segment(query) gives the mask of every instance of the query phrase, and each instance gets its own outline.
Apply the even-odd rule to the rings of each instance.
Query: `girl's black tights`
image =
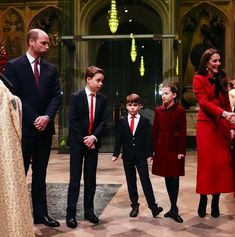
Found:
[[[165,177],[165,182],[169,198],[171,203],[171,207],[170,211],[175,213],[178,214],[178,210],[177,203],[179,188],[179,177]]]

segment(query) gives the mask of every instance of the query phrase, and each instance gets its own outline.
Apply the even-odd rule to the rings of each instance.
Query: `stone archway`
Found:
[[[75,24],[75,34],[80,35],[86,35],[90,34],[90,27],[93,17],[106,8],[110,8],[110,0],[95,0],[93,1],[87,1],[82,7],[81,12],[75,10],[75,16],[74,18],[76,22]],[[160,17],[162,31],[161,32],[162,34],[175,32],[174,25],[174,20],[171,21],[169,15],[173,14],[175,5],[171,4],[162,1],[146,0],[136,2],[140,2],[157,13]],[[164,54],[162,54],[162,70],[163,74],[168,74],[166,73],[173,70],[175,61],[173,56],[172,58],[173,51],[172,49],[173,43],[173,39],[165,39],[162,46]],[[84,58],[81,63],[81,70],[87,67],[90,63],[88,58]],[[89,55],[89,47],[81,47],[80,51],[82,55]],[[171,72],[168,76],[174,78],[174,76]],[[154,34],[154,27],[153,25],[152,31]],[[76,10],[76,4],[75,7]],[[153,24],[154,26],[154,21]]]
[[[17,57],[21,55],[24,51],[24,43],[23,45],[24,40],[25,28],[25,24],[22,17],[19,12],[14,9],[15,8],[9,8],[5,13],[3,17],[2,32],[2,37],[4,44],[6,50],[8,55],[8,59],[12,59]]]
[[[183,54],[182,72],[184,85],[189,85],[196,70],[202,54],[205,49],[210,47],[214,47],[220,50],[222,53],[225,65],[226,67],[226,59],[225,55],[228,53],[226,41],[228,37],[228,31],[225,29],[229,29],[230,24],[228,19],[224,13],[219,9],[213,5],[209,4],[200,4],[187,12],[183,17],[181,21],[180,28],[180,38],[182,41],[182,56]]]
[[[49,35],[50,41],[50,48],[49,52],[47,56],[50,62],[55,63],[53,64],[58,65],[58,42],[59,26],[61,19],[61,13],[57,8],[53,7],[48,7],[39,12],[32,20],[29,25],[29,29],[35,28],[39,28],[43,30]]]

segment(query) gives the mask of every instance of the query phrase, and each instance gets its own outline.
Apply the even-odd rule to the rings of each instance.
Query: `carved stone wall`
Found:
[[[9,0],[0,0],[0,41],[3,45],[7,52],[8,56],[8,60],[15,58],[24,54],[27,48],[26,41],[26,35],[29,29],[34,28],[38,28],[42,29],[47,32],[50,38],[50,50],[47,56],[49,61],[57,65],[58,65],[58,27],[60,19],[61,12],[58,8],[58,1],[38,1],[34,0],[28,1],[12,1],[9,4]],[[54,136],[53,147],[58,147],[58,115],[56,118],[56,136]]]
[[[232,4],[233,0],[222,1],[218,0],[212,1],[199,1],[181,0],[179,7],[179,15],[180,17],[178,22],[179,36],[182,41],[182,54],[183,58],[182,69],[183,80],[185,86],[191,84],[192,76],[195,72],[195,64],[200,59],[201,51],[206,47],[213,46],[221,50],[223,57],[224,67],[228,76],[233,76],[234,72],[234,65],[230,62],[234,57],[234,23],[233,21],[235,12]],[[193,51],[196,47],[198,49]]]
[[[235,12],[232,0],[219,1],[221,0],[207,1],[181,0],[179,3],[179,14],[178,29],[179,37],[182,43],[181,53],[182,55],[181,59],[182,61],[181,71],[182,75],[182,86],[184,89],[182,100],[185,106],[189,108],[187,112],[187,132],[188,136],[195,136],[197,113],[198,106],[197,106],[195,97],[192,90],[192,78],[196,71],[202,54],[204,50],[210,47],[214,47],[220,50],[222,54],[223,67],[229,77],[233,77],[234,73],[234,23],[233,21]]]

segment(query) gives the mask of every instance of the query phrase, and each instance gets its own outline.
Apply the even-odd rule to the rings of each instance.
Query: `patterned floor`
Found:
[[[48,184],[47,185],[47,194],[48,208],[50,215],[54,218],[58,220],[63,220],[66,216],[67,196],[68,184],[50,183]],[[117,192],[121,185],[122,184],[98,184],[96,188],[95,203],[95,212],[97,216],[100,216],[103,211]],[[77,206],[77,220],[84,220],[83,215],[84,211],[83,206],[83,185],[81,185],[81,190],[79,200]]]
[[[71,229],[66,226],[65,219],[65,214],[68,184],[69,180],[69,158],[68,154],[61,154],[53,153],[49,163],[47,179],[48,190],[49,214],[60,221],[61,226],[57,228],[51,228],[44,225],[35,225],[34,228],[37,237],[160,237],[235,237],[235,200],[231,193],[221,195],[220,206],[221,215],[218,219],[210,216],[211,206],[211,196],[208,197],[207,214],[205,218],[198,217],[197,211],[199,195],[195,193],[197,164],[196,151],[192,150],[187,152],[186,161],[186,175],[180,178],[180,189],[178,203],[180,214],[185,221],[179,224],[168,218],[164,218],[164,213],[168,211],[170,207],[165,185],[164,178],[157,176],[151,174],[151,164],[149,164],[150,176],[157,202],[162,206],[164,210],[157,218],[153,218],[150,211],[147,206],[139,180],[138,181],[139,192],[140,212],[137,218],[129,218],[130,205],[122,161],[121,159],[114,163],[111,160],[112,154],[108,154],[104,153],[100,154],[97,172],[97,189],[95,203],[95,213],[99,215],[100,225],[95,225],[83,219],[82,201],[83,193],[81,193],[78,205],[78,227],[75,229]],[[30,182],[32,177],[28,176]]]

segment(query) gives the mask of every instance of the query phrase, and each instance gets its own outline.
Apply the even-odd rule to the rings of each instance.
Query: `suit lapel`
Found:
[[[139,121],[136,128],[135,135],[138,133],[143,124],[143,119],[141,115],[140,116]]]
[[[127,132],[130,133],[132,136],[132,132],[131,132],[128,120],[128,116],[125,116],[124,119],[124,123],[123,121],[125,131],[129,131]]]
[[[82,90],[82,96],[83,94],[82,99],[82,103],[84,106],[84,110],[86,111],[84,111],[86,115],[87,113],[88,117],[88,122],[89,120],[89,107],[87,97],[85,90],[86,89]]]
[[[101,96],[98,92],[96,95],[96,99],[95,112],[95,119],[96,117],[101,105]]]
[[[21,62],[23,64],[22,69],[23,71],[24,69],[25,80],[27,80],[27,86],[30,88],[35,90],[35,93],[39,93],[39,91],[36,85],[33,72],[32,68],[28,59],[26,55],[24,55]]]
[[[32,69],[32,68],[28,59],[26,55],[25,56],[24,54],[23,59],[21,62],[24,66],[21,68],[25,71],[24,72],[28,74],[26,77],[27,78],[29,78],[33,83],[34,81],[34,75]]]
[[[40,70],[39,85],[39,91],[42,93],[44,91],[46,84],[47,73],[48,73],[47,65],[42,59],[40,62]]]

